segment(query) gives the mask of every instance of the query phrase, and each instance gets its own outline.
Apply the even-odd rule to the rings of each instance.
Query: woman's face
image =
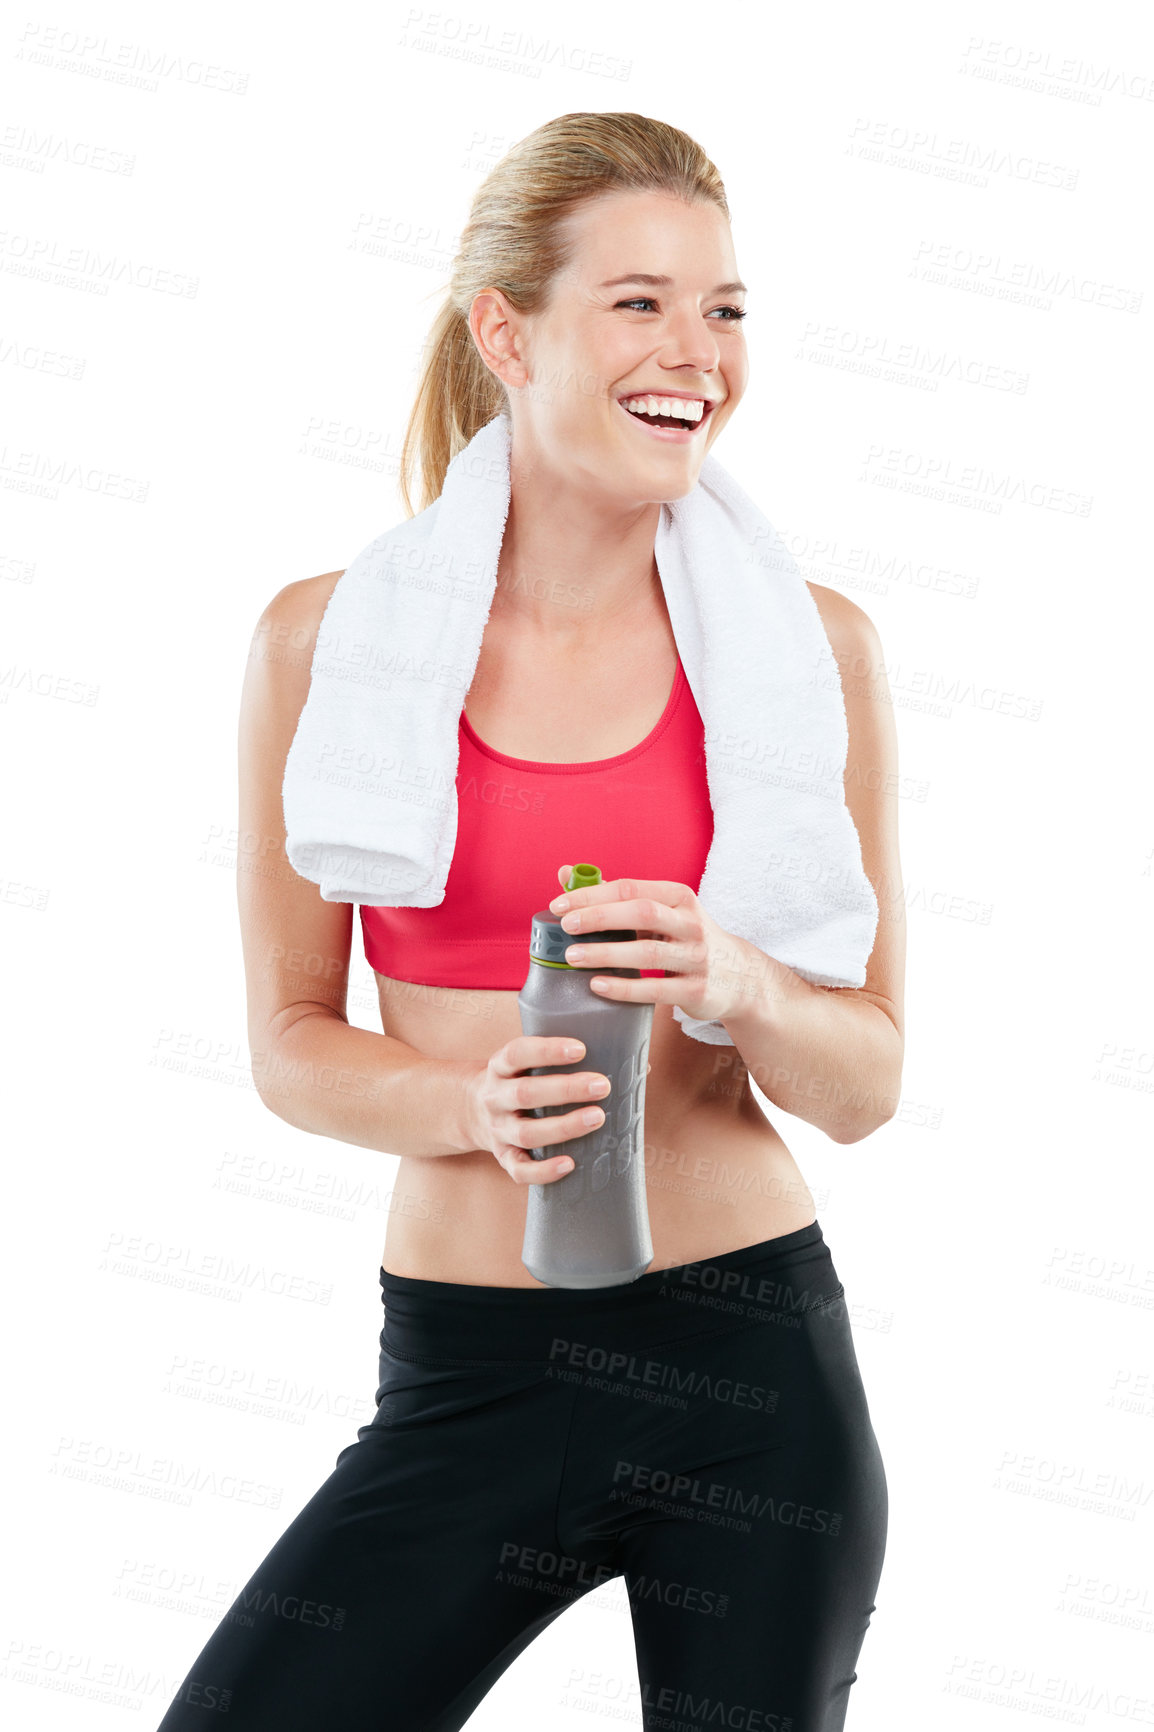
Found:
[[[727,218],[714,204],[691,204],[662,193],[632,192],[601,196],[582,205],[565,220],[573,245],[573,263],[554,280],[548,305],[535,316],[518,315],[502,303],[510,321],[503,341],[515,345],[516,362],[500,371],[510,393],[517,456],[627,503],[676,499],[693,490],[704,455],[737,408],[747,383],[748,361],[741,314],[745,304]],[[706,400],[690,431],[655,429],[622,405],[624,399],[644,393]],[[636,274],[665,280],[643,282]]]

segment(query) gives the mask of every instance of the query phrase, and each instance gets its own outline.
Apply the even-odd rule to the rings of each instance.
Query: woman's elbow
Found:
[[[903,1056],[901,1039],[894,1032],[898,1044],[890,1062],[874,1071],[869,1086],[858,1095],[855,1111],[841,1115],[829,1132],[833,1140],[844,1146],[863,1141],[895,1117],[900,1100]]]

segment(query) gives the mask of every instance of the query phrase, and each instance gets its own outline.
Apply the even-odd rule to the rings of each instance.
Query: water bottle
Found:
[[[529,1187],[522,1260],[529,1272],[545,1284],[563,1288],[599,1288],[631,1282],[646,1270],[653,1256],[645,1186],[644,1151],[644,1101],[654,1004],[611,1001],[594,993],[589,983],[594,973],[637,979],[641,971],[630,967],[576,967],[564,962],[564,950],[577,939],[562,928],[559,919],[545,909],[532,917],[528,976],[517,1000],[524,1034],[574,1037],[585,1043],[584,1057],[569,1064],[536,1067],[526,1074],[547,1075],[589,1070],[606,1075],[612,1087],[600,1103],[606,1115],[601,1125],[579,1137],[528,1151],[536,1159],[551,1158],[563,1149],[576,1162],[572,1171],[558,1181]],[[596,865],[575,864],[565,889],[574,890],[602,881]],[[581,932],[580,943],[625,942],[637,938],[633,929]],[[535,1118],[572,1112],[572,1102],[529,1108]]]

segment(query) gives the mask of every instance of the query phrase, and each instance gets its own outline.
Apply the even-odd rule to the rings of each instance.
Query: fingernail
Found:
[[[562,912],[568,908],[569,904],[568,898],[562,895],[554,898],[549,905],[551,911]]]

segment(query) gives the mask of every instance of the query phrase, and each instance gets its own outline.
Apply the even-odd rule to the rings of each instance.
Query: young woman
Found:
[[[161,1732],[205,1726],[224,1708],[234,1732],[446,1732],[462,1726],[502,1670],[574,1597],[623,1574],[634,1624],[638,1726],[839,1732],[881,1575],[888,1496],[840,1284],[803,1175],[749,1087],[848,1146],[893,1116],[901,1082],[904,939],[896,822],[896,744],[875,629],[853,602],[811,585],[843,682],[849,744],[844,789],[880,914],[863,988],[821,989],[715,924],[694,894],[701,862],[678,850],[703,787],[702,724],[681,667],[653,551],[662,503],[685,496],[747,390],[744,303],[720,176],[687,134],[637,114],[567,114],[533,132],[493,170],[477,195],[425,366],[402,467],[419,453],[426,506],[439,495],[448,461],[497,412],[512,416],[511,497],[491,611],[460,724],[462,747],[487,764],[497,794],[460,791],[458,853],[514,799],[547,785],[579,802],[617,776],[666,778],[671,837],[623,837],[630,856],[663,869],[578,893],[571,927],[634,926],[638,942],[569,961],[650,971],[610,981],[606,994],[655,1003],[644,1135],[653,1264],[636,1282],[587,1292],[544,1287],[520,1262],[529,1184],[554,1185],[607,1082],[590,1071],[530,1078],[533,1067],[565,1062],[562,1041],[521,1036],[516,996],[526,974],[524,911],[503,911],[498,887],[451,871],[444,904],[428,909],[361,908],[365,945],[379,988],[382,1035],[349,1026],[344,1013],[354,905],[328,902],[287,864],[281,786],[324,610],[340,572],[288,584],[258,624],[240,720],[241,828],[270,839],[279,868],[239,876],[254,1077],[266,1105],[291,1125],[400,1158],[380,1273],[385,1312],[376,1413],[265,1559],[203,1650],[161,1724]],[[494,929],[490,979],[454,955],[444,920],[463,907]],[[672,1008],[723,1021],[733,1046],[705,1045],[675,1025]],[[663,431],[663,397],[704,404],[691,433]],[[571,1110],[539,1120],[526,1109],[558,1102]],[[648,395],[651,425],[622,406]]]

